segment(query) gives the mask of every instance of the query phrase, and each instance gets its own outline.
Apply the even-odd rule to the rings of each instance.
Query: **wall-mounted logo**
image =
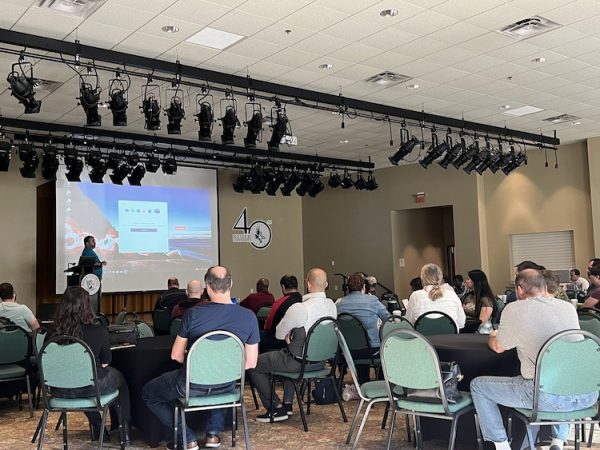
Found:
[[[250,243],[255,248],[261,250],[266,248],[270,245],[272,238],[271,220],[255,220],[248,226],[247,211],[245,207],[232,228],[234,230],[242,230],[244,233],[236,233],[232,235],[233,243]]]

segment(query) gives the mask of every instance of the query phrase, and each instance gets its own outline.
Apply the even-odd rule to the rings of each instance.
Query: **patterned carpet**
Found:
[[[309,433],[303,432],[300,417],[295,404],[294,414],[288,421],[272,424],[257,423],[253,420],[257,414],[253,407],[251,398],[247,392],[246,404],[249,405],[249,426],[252,445],[255,450],[325,450],[348,449],[352,447],[344,443],[350,424],[342,421],[337,405],[316,405],[311,408],[311,414],[308,418]],[[16,402],[3,399],[0,403],[0,449],[32,449],[36,447],[30,441],[41,414],[41,410],[34,411],[34,418],[29,418],[26,401],[23,406],[23,410],[19,411]],[[381,403],[373,408],[361,439],[359,448],[376,450],[385,448],[385,439],[387,431],[383,431],[380,426],[384,408]],[[68,420],[69,426],[69,448],[75,450],[97,448],[90,442],[85,417],[80,413],[71,413]],[[44,449],[62,449],[62,431],[53,431],[59,415],[54,413],[50,418],[44,445]],[[404,417],[397,419],[392,448],[406,450],[415,448],[407,441],[404,426]],[[430,450],[441,450],[447,448],[447,442],[440,440],[425,441],[425,449]],[[130,449],[148,449],[141,438],[133,429],[134,442]],[[350,421],[359,402],[352,401],[343,403]],[[118,448],[118,438],[116,434],[111,434],[111,441],[103,447],[109,449]],[[231,443],[231,432],[227,431],[222,435],[223,443],[222,448],[228,448]],[[238,435],[237,448],[244,448],[244,439],[241,423]],[[600,450],[600,432],[595,432],[593,449]],[[477,448],[474,441],[471,445],[457,446],[457,450],[473,450]]]

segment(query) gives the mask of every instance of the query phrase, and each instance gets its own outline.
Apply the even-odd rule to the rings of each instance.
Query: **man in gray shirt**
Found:
[[[0,284],[0,299],[2,300],[0,303],[0,316],[9,320],[29,332],[33,332],[40,327],[39,323],[30,309],[26,305],[18,304],[16,301],[16,293],[11,283],[4,282]]]
[[[478,415],[484,440],[494,442],[496,449],[511,450],[498,406],[532,408],[536,357],[544,343],[552,336],[562,331],[580,328],[576,311],[571,304],[548,296],[544,277],[540,270],[532,269],[525,269],[516,276],[515,285],[518,301],[505,306],[497,333],[490,334],[489,347],[498,354],[515,347],[521,364],[521,375],[514,377],[500,377],[484,376],[475,378],[471,383],[471,394]],[[597,401],[598,392],[574,396],[560,396],[541,393],[539,400],[539,410],[544,411],[569,411],[581,409],[591,406]],[[569,425],[552,425],[552,441],[550,450],[562,450],[569,433]]]
[[[285,382],[283,405],[276,393],[274,396],[274,404],[271,404],[271,391],[270,374],[275,371],[293,372],[300,371],[302,352],[307,333],[314,323],[324,317],[337,318],[336,307],[331,299],[327,298],[325,291],[328,285],[326,272],[321,269],[315,268],[308,272],[306,280],[308,293],[304,295],[301,302],[293,304],[286,312],[276,329],[275,338],[287,341],[288,345],[286,349],[264,353],[259,356],[256,368],[249,371],[249,375],[257,390],[267,412],[256,417],[256,421],[268,423],[273,415],[273,421],[285,421],[291,413],[291,408],[294,392],[291,382]],[[306,365],[307,370],[316,370],[323,367],[323,363]]]

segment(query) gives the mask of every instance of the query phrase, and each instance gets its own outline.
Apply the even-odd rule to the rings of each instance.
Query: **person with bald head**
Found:
[[[240,305],[246,308],[252,310],[256,315],[260,309],[265,306],[272,306],[275,300],[273,294],[269,292],[269,280],[266,278],[260,278],[256,284],[256,292],[250,294],[244,299],[240,303]]]
[[[201,282],[198,280],[192,280],[188,283],[186,291],[187,293],[187,298],[183,301],[176,305],[173,309],[171,313],[171,317],[183,316],[186,311],[191,308],[205,301],[208,301],[208,297],[205,297]]]
[[[292,404],[294,393],[293,385],[289,382],[284,383],[284,394],[283,403],[275,393],[273,405],[271,402],[271,391],[270,374],[277,371],[294,372],[301,370],[302,353],[307,333],[314,323],[324,317],[337,318],[337,312],[334,302],[328,298],[325,292],[328,285],[326,272],[318,267],[309,271],[306,277],[307,293],[302,297],[302,301],[291,305],[277,326],[275,332],[275,337],[287,341],[287,347],[281,350],[264,353],[259,356],[256,368],[250,371],[249,374],[258,392],[266,412],[257,416],[255,421],[267,423],[271,421],[271,415],[276,422],[286,420],[292,412]],[[324,368],[324,363],[306,364],[306,370],[318,370]]]

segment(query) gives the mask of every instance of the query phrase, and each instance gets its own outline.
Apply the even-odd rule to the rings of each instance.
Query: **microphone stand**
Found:
[[[342,288],[344,296],[346,296],[348,293],[348,288],[347,281],[348,277],[344,274],[340,273],[334,273],[334,276],[341,276],[343,281],[342,282]]]

